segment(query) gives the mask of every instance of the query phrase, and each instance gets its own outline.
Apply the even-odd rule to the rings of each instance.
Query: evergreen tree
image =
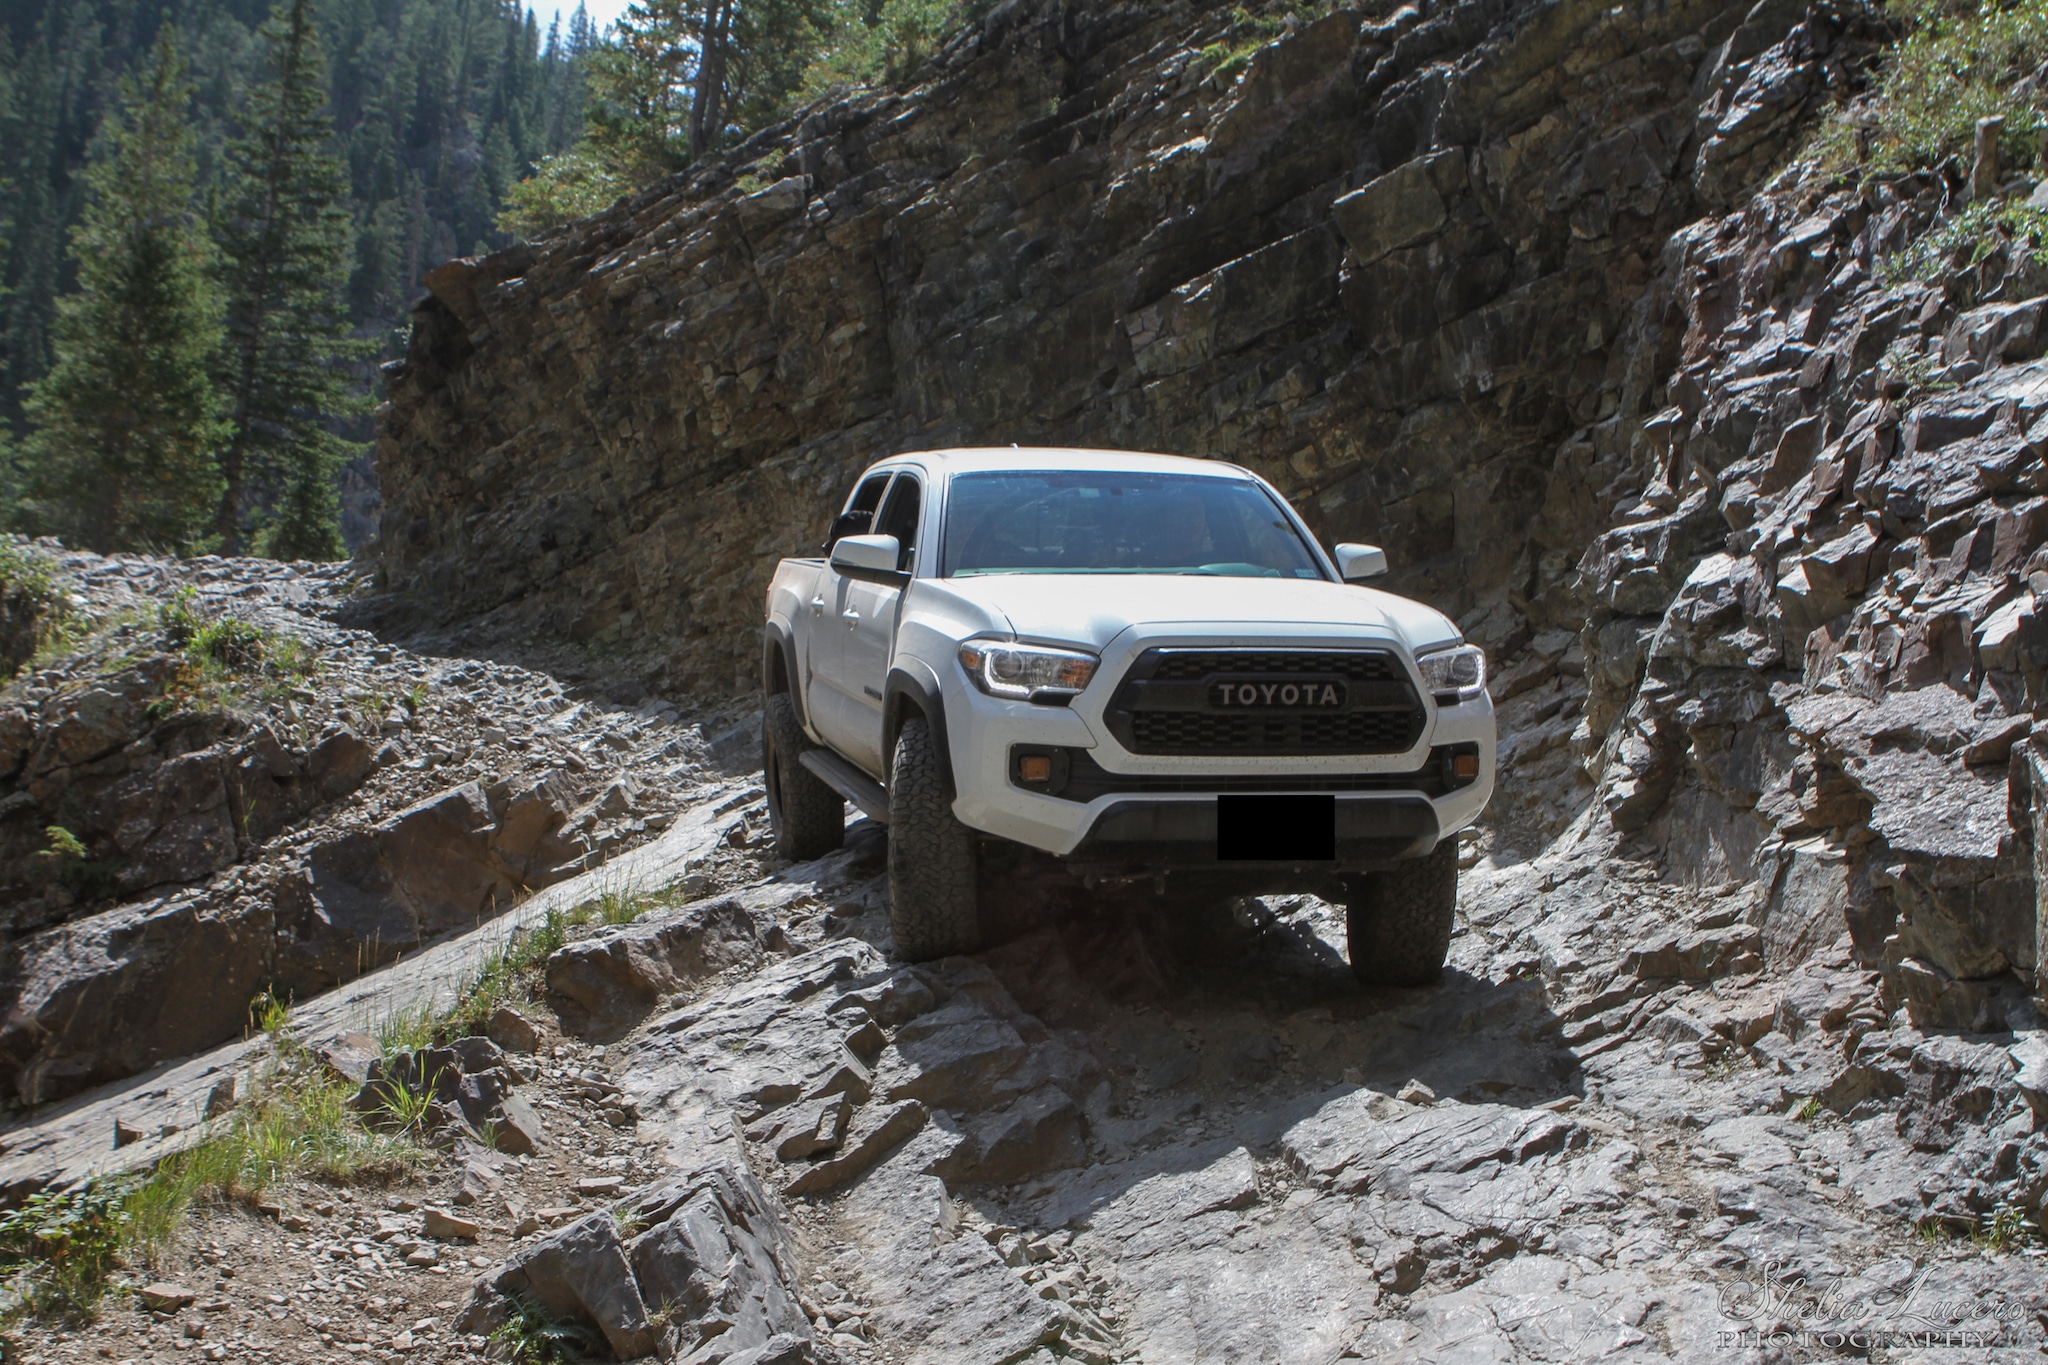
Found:
[[[308,0],[282,0],[260,32],[268,50],[268,73],[251,92],[241,116],[242,131],[224,154],[225,206],[217,225],[228,310],[219,374],[231,427],[220,461],[224,484],[215,522],[224,553],[240,552],[252,521],[264,528],[262,549],[280,558],[336,558],[341,554],[334,475],[356,451],[332,432],[329,421],[364,406],[345,365],[367,349],[349,338],[343,300],[349,277],[351,224],[343,201],[348,189],[341,164],[331,152],[326,77]]]
[[[623,142],[636,140],[650,166],[664,156],[684,163],[701,159],[726,144],[731,134],[770,122],[800,90],[805,72],[833,28],[837,10],[829,0],[636,0],[616,28],[617,42],[598,67],[609,107],[592,110],[594,134]]]
[[[81,287],[58,303],[53,331],[55,364],[33,387],[26,409],[35,429],[22,456],[25,508],[32,525],[97,550],[185,550],[204,539],[221,488],[214,451],[225,433],[208,367],[221,337],[220,301],[209,274],[211,248],[194,217],[194,139],[188,122],[192,88],[169,28],[159,36],[153,64],[140,78],[122,82],[120,105],[86,174],[87,202],[69,245]]]
[[[358,263],[343,304],[355,335],[391,340],[419,289],[419,276],[453,251],[507,242],[493,227],[506,187],[578,140],[582,127],[581,52],[597,41],[592,25],[566,15],[555,52],[544,55],[532,17],[514,0],[310,0],[328,64],[327,106],[349,181],[341,205],[350,216]],[[88,159],[122,77],[145,69],[159,27],[174,17],[196,92],[192,113],[201,194],[223,198],[222,159],[242,93],[266,79],[271,45],[256,35],[270,0],[19,0],[0,4],[0,425],[25,429],[21,400],[51,362],[55,300],[77,285],[64,245],[81,212]],[[244,509],[267,518],[275,505],[259,497]],[[367,388],[368,371],[357,366],[355,381]]]

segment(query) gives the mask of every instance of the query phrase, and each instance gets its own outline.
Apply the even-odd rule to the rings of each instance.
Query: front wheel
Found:
[[[802,752],[813,747],[802,729],[791,697],[787,693],[768,696],[763,708],[762,741],[764,776],[776,856],[795,862],[809,861],[841,847],[844,839],[845,799],[799,762]]]
[[[927,721],[911,716],[902,726],[891,761],[889,844],[890,917],[897,955],[905,961],[920,962],[977,950],[981,941],[976,886],[975,834],[952,814],[952,783]]]
[[[1347,909],[1348,950],[1353,973],[1362,984],[1391,986],[1427,986],[1440,979],[1454,927],[1457,884],[1457,839],[1453,836],[1442,840],[1428,856],[1399,862],[1392,869],[1368,875],[1351,896]]]

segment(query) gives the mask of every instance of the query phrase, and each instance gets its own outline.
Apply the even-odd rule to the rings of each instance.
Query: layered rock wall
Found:
[[[1846,933],[1921,1027],[1993,1031],[2026,1026],[2038,968],[2032,725],[2043,704],[2048,644],[2036,593],[2048,589],[2048,378],[2042,268],[2025,248],[1994,236],[1972,260],[1906,271],[1907,252],[1963,187],[1931,173],[1850,191],[1811,180],[1691,227],[1674,241],[1655,296],[1681,317],[1682,350],[1661,411],[1593,428],[1587,442],[1636,442],[1649,483],[1586,555],[1587,647],[1597,678],[1580,740],[1613,823],[1664,848],[1678,874],[1703,883],[1758,877],[1771,888],[1759,917],[1776,966]],[[2024,197],[2034,182],[2018,178],[2001,192]]]
[[[310,573],[260,561],[110,559],[37,548],[72,611],[69,639],[0,688],[0,1097],[34,1106],[234,1037],[248,1027],[254,998],[303,999],[494,916],[531,894],[645,840],[672,820],[676,792],[693,784],[706,750],[669,707],[626,709],[572,702],[551,679],[481,662],[420,660],[318,619],[353,583],[342,565]],[[232,668],[167,634],[159,612],[168,604],[199,622],[232,621],[260,641]]]
[[[1400,586],[1451,607],[1496,649],[1526,640],[1528,624],[1580,620],[1569,589],[1580,552],[1603,526],[1631,451],[1566,438],[1604,418],[1658,408],[1679,332],[1649,336],[1634,315],[1672,233],[1775,165],[1810,100],[1843,77],[1835,18],[1778,0],[1641,7],[1488,2],[1335,12],[1266,40],[1223,6],[1007,4],[948,47],[915,90],[832,103],[758,137],[724,163],[662,185],[542,243],[436,271],[381,421],[382,574],[413,624],[572,639],[636,669],[657,690],[721,693],[754,685],[759,597],[777,557],[812,548],[859,467],[890,452],[960,443],[1056,443],[1150,448],[1238,460],[1277,481],[1326,536],[1385,542]]]

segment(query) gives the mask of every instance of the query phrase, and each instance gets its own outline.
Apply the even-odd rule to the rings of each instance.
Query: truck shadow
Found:
[[[1541,1106],[1584,1093],[1584,1082],[1539,980],[1451,970],[1427,989],[1364,988],[1344,960],[1341,910],[1306,896],[1266,898],[1226,942],[1189,945],[1163,904],[1142,891],[1109,893],[1013,874],[986,889],[983,952],[919,966],[951,1013],[984,1009],[1014,1027],[1030,1052],[998,1077],[991,1029],[927,1034],[912,1046],[918,1064],[942,1067],[950,1082],[932,1096],[931,1132],[876,1169],[875,1186],[890,1189],[896,1167],[942,1178],[950,1200],[974,1209],[980,1227],[1071,1235],[1072,1260],[1109,1285],[1138,1341],[1227,1334],[1278,1307],[1338,1339],[1359,1331],[1383,1250],[1402,1275],[1474,1276],[1488,1260],[1539,1243],[1526,1217],[1452,1217],[1379,1182],[1377,1134],[1452,1152],[1471,1206],[1537,1201],[1560,1174],[1546,1163],[1579,1161],[1586,1135]],[[1302,1165],[1296,1149],[1320,1152],[1331,1140],[1360,1156],[1349,1186]],[[874,876],[870,907],[847,927],[886,950],[886,878]],[[1387,1229],[1413,1223],[1433,1230],[1422,1252]],[[1018,1246],[991,1238],[998,1253],[1017,1265]],[[1277,1359],[1267,1345],[1232,1358]],[[954,1234],[943,1220],[930,1233],[935,1245]]]
[[[1142,890],[1092,891],[1054,871],[1012,868],[984,877],[982,903],[989,946],[966,961],[989,970],[1014,1001],[1058,1040],[1089,1053],[1099,1070],[1084,1086],[1095,1158],[1149,1163],[1142,1152],[1173,1147],[1225,1140],[1269,1156],[1288,1125],[1354,1089],[1526,1108],[1583,1093],[1583,1079],[1539,980],[1505,974],[1497,979],[1451,968],[1434,986],[1412,989],[1362,987],[1343,956],[1343,910],[1305,895],[1240,902],[1239,925],[1220,940],[1190,940],[1167,906]],[[881,830],[865,830],[860,871],[879,874],[886,849]],[[886,915],[870,913],[847,926],[887,952]],[[942,976],[975,970],[956,959],[929,968]],[[876,895],[886,905],[886,879],[877,875]]]

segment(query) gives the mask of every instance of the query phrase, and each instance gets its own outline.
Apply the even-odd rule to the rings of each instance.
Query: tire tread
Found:
[[[802,753],[817,746],[810,741],[797,718],[793,698],[785,692],[769,696],[763,706],[763,776],[772,784],[770,808],[776,855],[788,861],[804,863],[842,847],[845,833],[845,798],[800,763]]]
[[[1423,987],[1439,981],[1456,923],[1457,839],[1453,837],[1442,840],[1430,854],[1398,863],[1393,868],[1370,874],[1347,906],[1347,933],[1350,962],[1355,977],[1365,985]]]
[[[974,833],[952,814],[952,784],[926,720],[915,716],[904,721],[891,762],[889,852],[890,917],[897,955],[908,962],[923,962],[980,948]]]

